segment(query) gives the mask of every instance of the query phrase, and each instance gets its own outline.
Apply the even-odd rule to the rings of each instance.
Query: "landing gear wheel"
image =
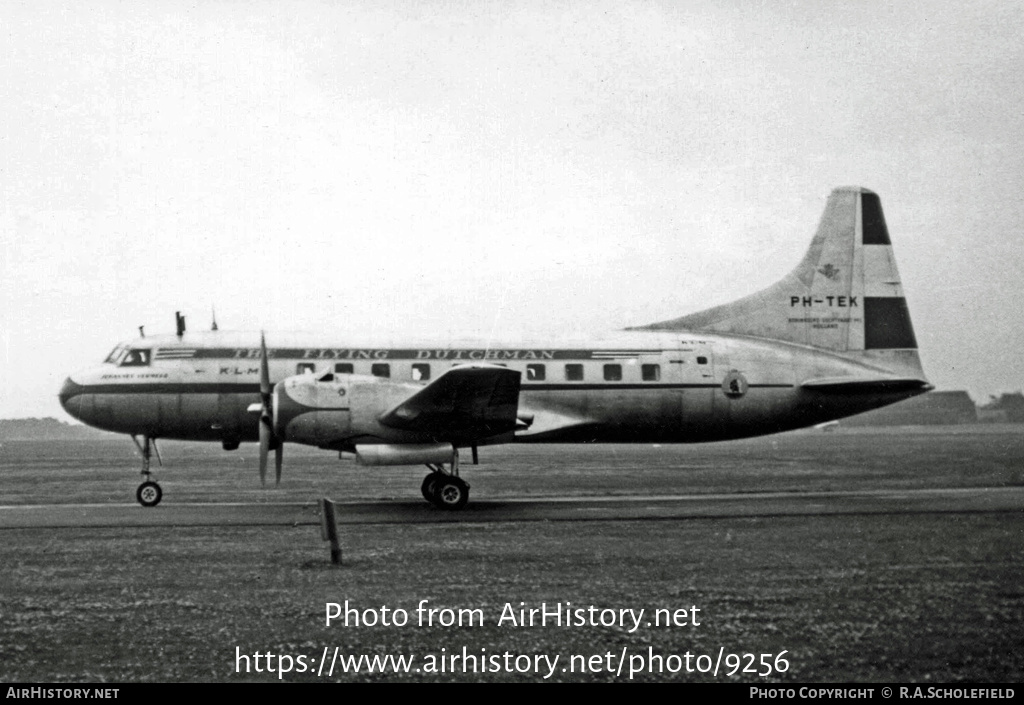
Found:
[[[444,476],[436,481],[433,485],[433,495],[432,500],[436,507],[454,511],[458,510],[465,506],[469,497],[469,485],[459,478],[452,476]]]
[[[146,481],[139,485],[136,495],[138,502],[145,507],[152,507],[157,505],[161,501],[162,495],[162,491],[160,487],[156,482]]]
[[[434,492],[434,484],[439,478],[440,473],[432,472],[425,477],[421,486],[421,493],[426,500],[431,503],[436,503]]]

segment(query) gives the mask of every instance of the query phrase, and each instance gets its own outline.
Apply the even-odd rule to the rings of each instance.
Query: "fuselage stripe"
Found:
[[[667,352],[661,349],[609,350],[536,348],[495,349],[481,348],[465,349],[427,348],[405,349],[383,348],[270,348],[267,357],[273,360],[343,361],[369,360],[374,361],[397,360],[434,361],[472,361],[476,362],[509,361],[591,360],[613,357],[661,356]],[[195,350],[188,349],[187,357],[195,359],[219,359],[225,362],[256,361],[260,358],[260,348],[202,348]],[[156,357],[163,359],[176,354],[177,348],[159,348]]]

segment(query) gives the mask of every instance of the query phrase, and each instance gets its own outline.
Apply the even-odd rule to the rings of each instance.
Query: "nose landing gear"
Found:
[[[142,455],[142,468],[141,473],[146,480],[137,488],[136,497],[138,502],[145,507],[152,507],[158,505],[162,498],[162,490],[157,482],[151,480],[150,459],[154,450],[159,464],[162,465],[155,439],[148,436],[143,436],[143,443],[140,444],[136,436],[132,435],[132,439]]]
[[[138,487],[136,495],[138,501],[142,506],[149,507],[156,506],[160,501],[162,497],[162,490],[157,482],[145,481]]]

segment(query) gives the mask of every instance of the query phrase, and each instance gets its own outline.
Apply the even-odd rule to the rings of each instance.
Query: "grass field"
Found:
[[[627,681],[629,665],[614,673],[622,654],[643,670],[633,680],[1017,682],[1024,672],[1024,518],[1018,512],[657,521],[567,522],[361,526],[345,528],[346,562],[331,568],[316,528],[267,527],[3,530],[0,540],[0,681],[222,681],[277,680],[276,674],[235,672],[235,651],[298,655],[315,667],[323,653],[416,655],[413,670],[439,654],[560,656],[550,680]],[[475,498],[1007,486],[1024,484],[1024,432],[1005,428],[800,433],[728,444],[689,446],[561,446],[482,449],[482,465],[463,468]],[[159,475],[166,502],[307,501],[326,495],[336,499],[413,499],[423,471],[397,468],[368,471],[324,453],[288,448],[284,482],[279,490],[259,490],[253,448],[227,454],[215,447],[167,443]],[[133,502],[139,462],[129,441],[4,445],[0,452],[0,504]],[[620,628],[603,626],[498,627],[503,604],[522,602],[653,610],[700,607],[700,626]],[[654,655],[717,655],[785,653],[788,670],[762,679],[752,673],[667,672],[684,661],[662,661],[661,673],[634,659]],[[411,623],[405,627],[324,626],[325,603],[346,601],[361,608],[408,609]],[[336,670],[331,680],[494,681],[544,680],[541,672],[343,674]],[[420,599],[437,608],[480,609],[484,626],[414,626]],[[600,656],[601,668],[562,672],[573,656]],[[312,673],[291,673],[284,680],[327,680]]]
[[[463,475],[472,485],[471,500],[539,496],[595,496],[786,491],[817,491],[1024,485],[1024,426],[1005,425],[791,433],[727,443],[684,445],[524,445],[481,448],[479,467],[463,463]],[[310,501],[324,495],[336,500],[419,499],[419,484],[426,472],[421,466],[369,468],[358,466],[351,457],[301,446],[286,445],[283,484],[277,489],[260,488],[256,444],[248,444],[233,452],[224,452],[218,444],[163,442],[160,447],[165,467],[153,463],[153,470],[164,491],[164,502],[240,501],[251,502]],[[142,462],[129,438],[111,435],[111,440],[79,442],[7,442],[0,450],[0,505],[51,503],[133,502]]]

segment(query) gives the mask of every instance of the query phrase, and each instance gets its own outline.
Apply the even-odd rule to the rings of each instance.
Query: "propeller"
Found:
[[[260,452],[259,457],[259,469],[261,484],[265,486],[269,452],[272,447],[275,451],[275,484],[279,486],[281,477],[283,458],[283,443],[274,436],[273,426],[272,389],[270,381],[268,355],[264,335],[261,331],[260,364],[260,387],[261,407],[259,433]]]

